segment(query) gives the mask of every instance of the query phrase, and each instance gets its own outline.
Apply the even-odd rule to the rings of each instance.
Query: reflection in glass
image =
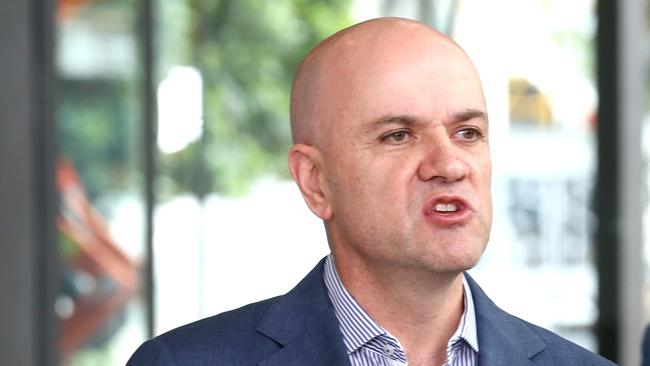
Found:
[[[134,17],[137,10],[133,1],[60,1],[58,16],[58,46],[56,53],[58,76],[59,116],[59,157],[56,168],[60,207],[57,223],[59,230],[59,249],[63,261],[61,271],[62,285],[54,308],[60,319],[60,352],[63,365],[111,365],[124,364],[133,347],[144,339],[145,325],[142,306],[139,300],[141,281],[139,273],[142,265],[144,221],[141,189],[139,120],[141,104],[137,97],[138,63]]]
[[[645,63],[647,67],[645,71],[646,114],[642,124],[642,137],[641,142],[643,167],[646,174],[644,180],[645,185],[643,207],[642,228],[644,255],[644,268],[645,272],[643,295],[642,299],[644,312],[643,317],[648,327],[650,327],[650,54],[646,54]],[[650,40],[650,12],[648,11],[645,19],[646,29],[645,36],[641,39],[647,44]],[[645,5],[647,9],[650,9],[650,1],[646,0]],[[644,352],[650,352],[649,349]]]
[[[597,350],[592,328],[597,317],[596,297],[597,281],[594,265],[592,237],[593,219],[591,204],[595,166],[595,132],[596,92],[593,66],[595,21],[594,3],[590,1],[563,2],[559,1],[495,2],[463,1],[458,8],[453,35],[475,61],[483,80],[490,115],[493,164],[494,225],[490,243],[478,267],[472,271],[495,302],[511,313],[553,330],[591,350]],[[498,25],[490,21],[499,18]]]
[[[179,0],[163,0],[156,2],[160,35],[157,59],[158,79],[159,168],[157,174],[157,193],[159,202],[154,214],[154,248],[157,316],[156,333],[258,299],[285,292],[327,251],[321,226],[305,207],[298,191],[289,180],[286,157],[290,142],[289,119],[289,92],[294,71],[304,55],[317,41],[349,23],[349,0],[333,0],[260,2],[256,0],[197,1]],[[278,255],[283,255],[282,266],[269,267]],[[313,241],[306,233],[318,233]],[[202,96],[190,98],[198,91]]]

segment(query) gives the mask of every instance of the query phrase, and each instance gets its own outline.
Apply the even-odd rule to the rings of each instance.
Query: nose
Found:
[[[418,168],[418,176],[422,181],[437,180],[443,182],[454,182],[464,179],[469,173],[469,167],[460,154],[459,148],[453,144],[449,137],[436,139],[428,142],[428,146],[424,148],[425,152]]]

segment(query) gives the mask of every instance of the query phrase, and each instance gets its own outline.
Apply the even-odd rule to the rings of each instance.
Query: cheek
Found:
[[[473,179],[479,187],[477,189],[490,191],[491,187],[491,172],[492,174],[491,160],[489,155],[489,151],[479,153],[471,155],[468,161],[472,162],[471,165],[471,174],[473,175]]]
[[[368,175],[368,183],[377,197],[385,203],[387,207],[396,207],[409,204],[413,199],[412,195],[416,193],[420,190],[424,190],[417,174],[417,168],[418,164],[416,158],[402,157],[400,158],[384,160],[373,167],[373,173]]]
[[[484,177],[483,179],[485,180],[484,184],[488,193],[489,194],[491,198],[491,190],[492,176],[491,161],[488,159],[485,165],[484,170]]]
[[[336,162],[329,176],[329,189],[331,197],[336,203],[340,210],[344,208],[348,211],[368,210],[373,208],[382,212],[399,207],[402,211],[409,202],[407,195],[413,191],[413,185],[418,183],[417,173],[418,161],[417,153],[406,156],[402,154],[394,154],[396,155],[379,157],[371,155],[363,156],[355,155],[352,159],[348,156],[338,156],[338,160],[330,160]],[[372,212],[365,211],[364,215],[373,216]]]
[[[368,177],[365,171],[358,166],[342,160],[338,160],[336,165],[327,177],[327,190],[328,200],[335,215],[356,218],[361,218],[366,215],[364,205],[368,204],[368,199],[372,197],[370,190],[372,187],[372,177]]]
[[[489,224],[492,220],[492,204],[491,181],[491,162],[489,158],[482,161],[477,167],[475,174],[475,188],[479,195],[480,200],[483,202],[484,212],[487,218]]]
[[[401,195],[403,190],[399,189],[397,177],[384,173],[386,168],[377,170],[367,165],[357,167],[344,176],[339,176],[333,195],[333,207],[335,214],[349,222],[353,222],[360,226],[355,230],[377,230],[387,221],[394,221],[391,215],[404,210],[400,206],[403,200]]]

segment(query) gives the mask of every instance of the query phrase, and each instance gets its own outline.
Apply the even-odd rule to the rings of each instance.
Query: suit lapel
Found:
[[[323,259],[295,288],[285,295],[277,298],[272,304],[257,328],[259,332],[281,345],[281,349],[260,362],[259,366],[281,366],[296,365],[349,366],[349,360],[338,325],[338,320],[335,315],[324,284],[323,275]],[[465,274],[471,289],[475,307],[479,348],[479,365],[504,366],[516,365],[520,366],[533,365],[531,359],[547,347],[544,341],[538,336],[522,321],[506,313],[495,305],[469,275]]]
[[[338,321],[333,312],[327,311],[323,311],[319,319],[306,328],[304,332],[295,339],[289,343],[285,344],[283,348],[260,363],[260,366],[314,365],[315,366],[349,366],[349,359],[342,342],[340,333],[338,329],[331,326],[332,324],[337,325]]]
[[[258,332],[278,342],[282,347],[279,351],[260,362],[260,366],[314,365],[333,366],[349,366],[348,356],[344,346],[336,317],[328,296],[323,277],[324,259],[295,287],[287,294],[276,299],[272,304],[257,328]]]
[[[523,321],[508,314],[496,306],[469,275],[465,274],[471,289],[475,307],[479,348],[479,365],[497,366],[502,365],[533,365],[532,358],[541,352],[547,347],[546,343],[529,328]]]

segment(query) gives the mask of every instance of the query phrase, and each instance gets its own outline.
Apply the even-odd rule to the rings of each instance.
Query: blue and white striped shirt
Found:
[[[324,280],[338,320],[344,343],[352,366],[408,366],[405,352],[397,339],[386,330],[372,320],[369,316],[352,297],[344,287],[335,268],[332,256],[326,258]],[[469,286],[463,276],[464,302],[464,310],[458,328],[448,342],[447,347],[447,360],[443,366],[477,366],[478,346],[474,306]]]

